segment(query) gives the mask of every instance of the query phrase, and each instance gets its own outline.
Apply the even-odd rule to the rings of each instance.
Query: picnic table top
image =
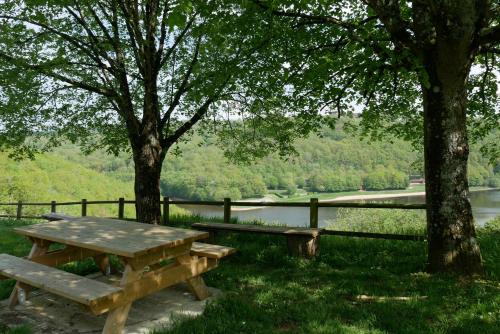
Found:
[[[70,220],[61,220],[15,228],[16,233],[31,237],[103,252],[133,258],[145,254],[157,249],[174,247],[209,237],[208,233],[192,230],[146,224],[127,221],[94,217],[81,217]]]

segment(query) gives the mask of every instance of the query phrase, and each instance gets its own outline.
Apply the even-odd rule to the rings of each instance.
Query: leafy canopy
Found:
[[[279,103],[300,121],[303,129],[316,130],[318,122],[335,123],[335,117],[361,115],[361,122],[352,121],[345,128],[354,130],[371,139],[390,138],[394,136],[412,141],[415,147],[421,149],[423,133],[422,89],[429,86],[429,78],[423,62],[422,52],[424,43],[435,43],[429,35],[429,41],[417,40],[416,35],[419,25],[418,1],[337,0],[331,1],[311,0],[264,1],[255,0],[244,2],[245,10],[260,12],[264,21],[272,25],[273,37],[268,48],[259,51],[259,80],[247,83],[249,88],[261,101]],[[493,129],[499,128],[500,112],[498,63],[500,52],[500,6],[498,2],[486,2],[484,6],[484,24],[477,33],[481,46],[476,56],[468,82],[468,110],[469,134],[473,141],[489,136]],[[244,139],[252,136],[252,127],[246,130],[240,125],[243,135],[233,136],[231,131],[226,131],[223,140],[230,143],[232,153],[238,154],[252,150],[252,142]],[[500,156],[498,141],[493,138],[482,148],[493,160]],[[442,10],[432,12],[444,20],[453,6],[435,2]],[[435,32],[436,27],[429,25],[422,28]],[[250,119],[256,123],[255,116],[249,115]]]
[[[189,133],[193,125],[200,121],[206,121],[205,130],[215,129],[213,123],[225,118],[224,107],[232,107],[234,103],[251,105],[250,110],[257,110],[258,101],[242,91],[241,87],[258,76],[260,58],[253,58],[255,52],[266,45],[273,34],[270,24],[263,22],[260,13],[242,10],[237,4],[226,1],[186,1],[150,0],[146,1],[88,0],[60,1],[7,0],[0,3],[0,149],[12,149],[15,156],[32,156],[36,152],[48,150],[67,139],[80,145],[88,152],[102,147],[115,154],[130,147],[125,143],[148,133],[157,134],[162,147],[166,150]],[[287,125],[286,113],[275,105],[265,102],[270,106],[264,111],[259,107],[259,116],[282,125],[284,139],[294,136],[291,123]],[[273,139],[265,144],[287,149],[286,140]]]

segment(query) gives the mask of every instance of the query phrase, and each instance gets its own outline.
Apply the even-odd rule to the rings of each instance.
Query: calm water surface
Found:
[[[309,218],[309,208],[280,207],[263,207],[254,210],[242,211],[232,211],[232,217],[237,217],[241,220],[260,220],[269,223],[274,223],[278,222],[290,226],[308,226]],[[495,190],[491,191],[483,191],[471,193],[471,201],[474,217],[477,225],[482,225],[489,220],[500,214],[500,190]],[[182,207],[190,211],[195,214],[199,214],[205,216],[223,217],[223,210],[221,207],[207,206],[193,206],[183,205]],[[424,196],[410,196],[397,198],[376,200],[368,200],[365,202],[404,203],[411,204],[420,203],[424,203]],[[319,208],[319,224],[321,228],[327,225],[336,218],[337,208]]]

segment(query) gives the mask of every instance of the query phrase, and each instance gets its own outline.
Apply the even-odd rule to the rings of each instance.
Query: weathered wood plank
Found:
[[[133,282],[127,284],[123,286],[123,292],[116,293],[92,302],[90,308],[94,314],[98,315],[109,311],[122,305],[125,305],[150,294],[170,286],[177,284],[193,277],[198,276],[209,270],[214,269],[217,265],[217,260],[202,257],[193,262],[189,265],[183,265],[175,263],[167,266],[161,267],[155,270],[144,273],[141,278]]]
[[[12,308],[19,303],[19,297],[20,289],[23,289],[25,294],[25,299],[29,293],[30,288],[26,286],[23,286],[22,282],[18,281],[12,291],[9,297],[9,307]],[[45,254],[48,250],[50,244],[35,241],[32,246],[28,258],[29,259]]]
[[[7,254],[0,254],[0,274],[37,288],[39,288],[85,305],[89,305],[94,301],[113,294],[122,293],[122,289],[114,286],[66,272]]]
[[[286,227],[268,226],[263,225],[243,224],[235,224],[213,223],[193,223],[191,227],[202,230],[215,230],[222,231],[224,230],[229,231],[244,232],[259,233],[268,234],[291,235],[302,235],[317,236],[321,233],[323,229],[319,228]]]
[[[175,247],[184,244],[190,244],[196,240],[207,238],[209,233],[199,231],[125,221],[104,218],[90,217],[72,217],[71,219],[31,225],[13,229],[18,233],[35,238],[43,239],[74,246],[122,256],[132,258],[145,254],[158,251],[158,249]]]
[[[310,220],[309,227],[312,228],[318,228],[318,218],[319,214],[318,207],[318,198],[311,198],[310,201]]]
[[[374,238],[379,239],[400,240],[421,241],[425,241],[426,237],[422,235],[413,235],[393,234],[375,233],[365,232],[349,231],[345,231],[331,230],[325,229],[322,234],[330,235],[343,236],[351,237]]]
[[[106,256],[98,251],[69,246],[64,249],[53,251],[40,255],[32,257],[30,260],[37,263],[48,266],[53,267],[67,263],[75,261],[80,261],[89,257],[94,257],[99,255]]]
[[[317,252],[319,249],[319,245],[320,237],[318,236],[316,237],[300,235],[287,235],[287,244],[289,255],[310,258],[316,256]]]
[[[204,243],[194,242],[191,248],[191,254],[193,255],[202,256],[210,258],[219,259],[232,254],[236,252],[235,248],[217,245],[209,244]]]
[[[186,282],[191,292],[195,295],[198,300],[203,300],[209,297],[210,293],[202,278],[198,275],[187,279]],[[193,266],[198,260],[198,256],[184,255],[176,258],[177,263],[191,268],[191,271],[193,271]]]
[[[129,302],[119,307],[115,308],[109,313],[107,318],[103,329],[102,334],[121,334],[125,325],[132,303],[133,302]],[[143,269],[136,270],[129,265],[126,265],[123,276],[120,283],[120,286],[125,286],[130,283],[136,281],[140,279],[143,273]]]
[[[136,271],[147,266],[151,265],[163,260],[167,260],[185,254],[189,254],[191,248],[191,244],[185,243],[178,246],[169,248],[161,248],[154,252],[152,252],[133,258],[129,258],[125,259],[126,263],[133,267]]]

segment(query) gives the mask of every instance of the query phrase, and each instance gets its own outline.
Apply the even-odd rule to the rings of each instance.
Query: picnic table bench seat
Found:
[[[192,245],[190,253],[193,255],[201,256],[218,260],[224,257],[232,254],[236,252],[236,249],[230,247],[210,244],[206,243],[194,242]]]
[[[0,275],[4,278],[11,278],[30,286],[42,289],[57,295],[87,306],[97,303],[111,295],[121,292],[121,288],[98,281],[70,273],[25,259],[6,254],[0,254]]]
[[[294,227],[273,226],[250,224],[238,224],[216,223],[193,223],[191,226],[196,229],[209,232],[211,234],[210,241],[214,241],[215,232],[222,231],[265,234],[276,235],[284,235],[287,239],[287,244],[290,255],[305,257],[314,257],[319,249],[320,234],[324,229],[316,228]]]

